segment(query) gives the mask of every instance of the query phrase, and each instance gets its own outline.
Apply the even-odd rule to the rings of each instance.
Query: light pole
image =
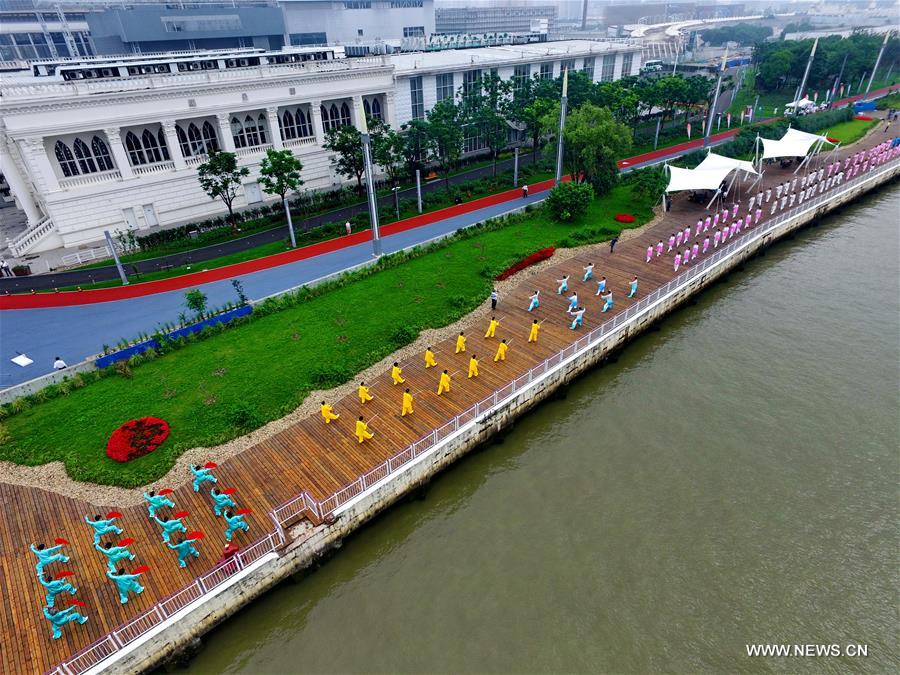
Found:
[[[117,251],[111,236],[108,230],[104,230],[104,235],[109,249],[113,258],[122,283],[122,285],[128,285],[129,282],[119,258]]]
[[[727,46],[726,48],[723,57],[721,66],[718,77],[714,96],[708,117],[708,122],[705,135],[704,134],[703,144],[704,148],[708,144],[708,140],[711,133],[712,129],[721,88],[722,81],[726,66],[728,51]]]
[[[567,108],[567,96],[568,74],[568,69],[565,69],[563,75],[562,93],[561,100],[560,118],[557,148],[557,158],[555,184],[559,186],[562,176],[563,154],[564,144],[563,137]]]
[[[360,121],[361,140],[368,201],[369,213],[372,232],[373,256],[379,258],[382,254],[382,245],[380,236],[377,203],[373,175],[371,147],[371,141],[363,108],[360,102],[357,106],[357,116]]]
[[[804,95],[805,88],[808,77],[817,47],[818,42],[818,38],[816,38],[813,45],[804,73],[797,95],[795,100],[800,100]]]
[[[396,213],[396,217],[399,222],[400,219],[400,213],[399,196],[400,186],[394,185],[392,189],[394,197],[395,209]]]
[[[885,35],[883,42],[880,49],[874,66],[863,98],[867,97],[871,89],[875,75],[879,66],[889,38],[891,34],[891,31],[887,31]]]

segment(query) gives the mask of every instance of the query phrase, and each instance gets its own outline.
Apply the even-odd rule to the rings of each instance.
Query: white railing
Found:
[[[151,164],[134,166],[132,168],[135,175],[145,175],[166,172],[175,170],[175,166],[174,161],[163,161]]]
[[[185,157],[186,166],[193,167],[197,166],[208,161],[208,154],[201,154],[199,155]]]
[[[858,177],[849,180],[797,206],[778,214],[737,236],[697,264],[688,266],[685,271],[563,349],[477,403],[321,502],[317,501],[304,491],[276,508],[269,514],[275,523],[275,530],[195,580],[192,584],[169,596],[142,614],[76,654],[49,672],[65,675],[81,675],[181,610],[227,582],[238,572],[282,546],[286,541],[284,530],[288,521],[306,512],[321,520],[378,482],[388,478],[425,452],[452,435],[485,419],[515,395],[529,388],[545,376],[565,366],[571,360],[647,312],[658,303],[686,287],[696,279],[771,232],[787,221],[830,200],[839,192],[845,192],[866,180],[871,180],[900,166],[900,158],[895,158]]]
[[[263,144],[245,148],[237,148],[235,151],[235,155],[239,157],[248,157],[264,153],[268,149],[270,149],[274,146],[271,144]]]
[[[107,246],[102,246],[61,256],[61,262],[63,266],[70,266],[82,264],[89,261],[106,259],[112,257],[112,255]]]
[[[284,140],[283,143],[284,147],[294,147],[306,145],[315,145],[316,141],[315,136]]]
[[[31,247],[55,229],[51,218],[45,218],[33,226],[27,229],[12,240],[7,240],[7,244],[13,256],[18,257],[29,251]]]
[[[121,175],[119,170],[108,171],[93,173],[59,180],[60,187],[64,189],[68,189],[108,182],[121,179]]]

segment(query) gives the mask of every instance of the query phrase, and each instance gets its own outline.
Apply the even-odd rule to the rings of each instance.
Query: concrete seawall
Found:
[[[569,355],[558,365],[499,403],[497,407],[471,424],[460,427],[429,450],[339,508],[332,524],[314,526],[305,520],[286,533],[288,544],[277,554],[269,554],[233,577],[232,582],[212,595],[186,607],[143,638],[132,643],[98,666],[94,672],[145,672],[191,648],[198,638],[264,592],[313,564],[361,526],[466,454],[510,426],[516,419],[590,369],[601,363],[613,352],[713,284],[780,239],[814,223],[823,216],[894,180],[900,172],[900,161],[881,167],[867,180],[837,189],[828,202],[811,207],[769,229],[750,234],[745,242],[730,255],[667,294],[611,331],[599,341]]]

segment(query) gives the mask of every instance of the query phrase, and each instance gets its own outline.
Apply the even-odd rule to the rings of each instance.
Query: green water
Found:
[[[297,584],[281,585],[211,634],[191,667],[195,672],[308,673],[731,672],[895,672],[900,665],[898,646],[900,415],[899,187],[895,184],[775,248],[717,287],[624,350],[617,363],[598,370],[569,387],[566,398],[548,403],[518,423],[505,440],[469,457],[433,482],[424,500],[401,504],[353,537],[324,566]],[[746,643],[865,644],[867,658],[749,658]]]

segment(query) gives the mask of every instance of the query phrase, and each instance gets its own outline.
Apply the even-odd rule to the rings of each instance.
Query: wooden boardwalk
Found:
[[[570,343],[637,300],[626,299],[631,278],[639,277],[638,299],[674,278],[671,253],[648,264],[644,260],[647,245],[667,238],[672,231],[695,223],[703,208],[680,197],[666,218],[641,236],[620,243],[612,255],[605,243],[557,265],[503,297],[496,313],[502,322],[493,339],[484,338],[488,320],[479,320],[466,328],[467,353],[454,355],[454,338],[434,345],[439,367],[425,370],[422,354],[401,363],[406,385],[393,385],[388,371],[367,382],[375,399],[363,406],[355,394],[333,403],[341,420],[326,426],[316,414],[226,461],[215,471],[221,487],[235,487],[238,506],[254,509],[247,518],[252,530],[235,535],[235,543],[244,547],[273,528],[267,512],[303,489],[321,501]],[[134,538],[135,561],[124,564],[127,570],[145,564],[151,568],[141,579],[146,591],[122,607],[113,583],[105,577],[105,559],[92,545],[93,530],[83,521],[84,516],[109,511],[48,491],[0,483],[0,508],[5,517],[0,530],[0,591],[4,600],[0,614],[0,673],[43,672],[128,621],[217,564],[224,544],[224,521],[214,516],[207,483],[198,495],[188,483],[174,491],[175,509],[190,512],[185,521],[189,531],[201,530],[207,537],[198,544],[201,556],[180,570],[176,554],[162,543],[157,525],[148,518],[146,508],[139,506],[124,509],[118,522],[125,532],[118,538]],[[43,618],[44,590],[35,578],[35,556],[27,549],[30,542],[52,543],[55,537],[65,537],[71,544],[62,551],[72,557],[71,563],[48,566],[47,571],[71,570],[89,623],[65,625],[61,640],[51,640],[48,622]],[[580,303],[587,308],[584,328],[570,331],[566,299],[556,294],[556,282],[564,273],[570,276],[569,290],[578,292]],[[614,310],[602,316],[596,281],[582,283],[582,268],[593,261],[595,281],[604,275],[614,294]],[[376,436],[362,445],[353,437],[354,421],[362,414]],[[414,394],[414,415],[400,418],[402,389],[409,386]],[[438,375],[445,367],[453,374],[451,393],[437,397]],[[791,173],[775,166],[767,168],[765,186],[783,182]],[[511,345],[505,362],[493,363],[498,343],[505,337]],[[530,325],[533,319],[543,320],[538,344],[527,344]],[[467,380],[468,358],[478,355],[480,376]],[[531,314],[526,311],[532,291],[541,290],[541,306]],[[878,133],[867,145],[883,140]],[[69,595],[57,598],[65,606]],[[743,207],[750,195],[742,195]]]

